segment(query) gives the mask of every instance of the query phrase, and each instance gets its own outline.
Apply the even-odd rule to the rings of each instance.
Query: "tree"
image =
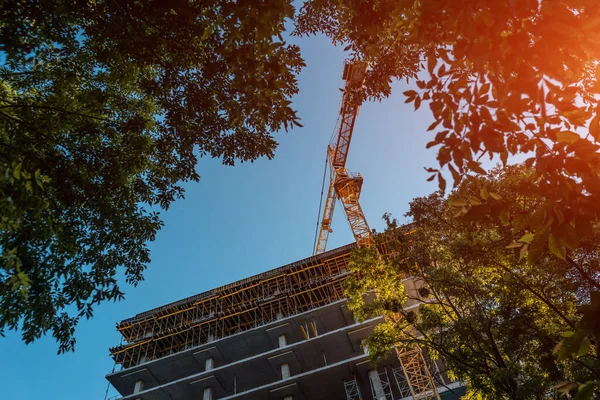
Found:
[[[528,156],[525,164],[536,172],[537,186],[529,187],[545,199],[536,217],[523,220],[520,215],[504,214],[507,220],[518,220],[515,239],[527,232],[534,234],[534,243],[549,243],[554,254],[563,259],[576,248],[579,241],[591,233],[589,221],[597,219],[600,214],[600,82],[600,12],[594,0],[543,1],[441,0],[410,1],[406,0],[356,1],[311,0],[304,3],[296,23],[296,35],[324,33],[335,43],[345,45],[354,57],[368,62],[371,67],[366,78],[366,96],[377,99],[390,95],[392,79],[410,79],[416,87],[403,93],[416,110],[424,103],[428,103],[435,121],[428,130],[436,133],[427,147],[437,146],[439,167],[426,168],[431,174],[430,181],[437,177],[441,191],[447,187],[443,169],[450,172],[455,188],[465,177],[485,174],[479,160],[486,155],[507,165],[510,156]],[[478,196],[479,204],[471,205],[482,213],[490,207],[489,201]],[[540,252],[530,251],[529,256],[533,263]]]
[[[417,109],[424,103],[428,103],[435,120],[427,130],[435,133],[427,147],[437,146],[439,166],[426,168],[432,174],[428,180],[438,179],[439,187],[443,192],[447,185],[445,176],[449,170],[455,189],[462,181],[486,174],[479,161],[485,156],[501,161],[506,166],[512,156],[526,158],[525,164],[534,174],[532,183],[503,202],[481,193],[474,193],[468,198],[457,199],[455,206],[465,218],[484,219],[491,216],[499,226],[511,223],[513,240],[525,239],[520,249],[531,265],[536,265],[546,249],[571,266],[582,242],[596,237],[592,226],[600,214],[600,84],[598,80],[600,73],[600,10],[592,0],[540,1],[533,0],[500,2],[485,0],[464,1],[424,0],[416,2],[407,0],[353,1],[312,0],[304,3],[296,22],[296,35],[324,33],[335,43],[345,45],[355,58],[368,62],[371,67],[367,74],[365,98],[379,99],[390,94],[392,79],[412,81],[413,89],[405,91],[406,101]],[[564,340],[567,354],[594,335],[600,341],[600,298],[591,296],[573,336]],[[538,199],[537,207],[529,215],[511,206],[519,197],[530,195]],[[590,285],[598,289],[598,282],[587,280]],[[588,385],[581,390],[591,392]]]
[[[447,199],[440,192],[412,201],[407,215],[414,221],[409,227],[401,227],[387,215],[388,230],[379,237],[388,250],[386,257],[377,256],[372,249],[361,249],[353,254],[349,267],[360,274],[360,279],[353,278],[347,288],[350,307],[360,319],[381,313],[387,316],[387,322],[376,328],[368,343],[370,351],[377,357],[387,353],[392,345],[421,345],[433,357],[440,358],[454,376],[468,383],[470,393],[493,399],[546,399],[554,387],[567,392],[582,386],[578,398],[590,398],[600,372],[600,356],[597,336],[560,342],[576,336],[581,322],[581,307],[590,307],[598,293],[594,288],[600,281],[599,231],[595,229],[592,236],[579,244],[569,263],[553,255],[549,248],[541,249],[536,262],[532,263],[523,255],[533,235],[527,234],[514,243],[512,227],[508,224],[498,225],[492,215],[480,219],[471,212],[464,216],[456,213],[455,203],[477,195],[493,199],[492,204],[499,210],[505,209],[504,199],[517,198],[509,207],[512,213],[533,213],[545,200],[532,191],[530,196],[521,195],[526,187],[537,183],[536,173],[520,166],[494,170],[489,176],[464,182]],[[417,292],[404,290],[401,278],[411,276],[421,287]],[[403,310],[403,305],[409,298],[424,302],[417,312]],[[370,288],[378,294],[376,300],[365,303],[363,295]]]
[[[149,259],[148,245],[162,225],[158,212],[183,196],[182,182],[199,180],[196,165],[198,157],[219,157],[226,165],[273,156],[276,143],[272,133],[300,124],[289,100],[298,90],[295,78],[303,65],[298,48],[283,41],[284,21],[295,13],[289,0],[251,1],[163,1],[125,2],[113,0],[90,1],[23,0],[3,3],[0,9],[0,235],[0,334],[6,329],[19,330],[26,344],[49,332],[58,340],[59,352],[74,350],[74,329],[80,317],[91,318],[94,306],[104,301],[124,298],[117,280],[117,271],[123,270],[127,283],[138,284]]]

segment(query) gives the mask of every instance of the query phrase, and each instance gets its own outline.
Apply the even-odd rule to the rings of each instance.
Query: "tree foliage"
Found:
[[[98,302],[124,298],[117,280],[117,271],[122,270],[128,283],[137,285],[149,260],[147,244],[162,225],[157,210],[168,208],[174,200],[183,196],[182,182],[199,180],[196,168],[198,156],[219,157],[226,165],[273,156],[276,143],[272,133],[300,124],[289,99],[298,91],[295,77],[303,65],[298,48],[281,40],[285,22],[295,12],[289,0],[245,1],[101,1],[17,0],[0,5],[0,249],[0,334],[4,329],[20,330],[27,344],[49,331],[58,340],[60,352],[74,349],[74,328],[80,318],[89,318]]]
[[[483,217],[471,218],[456,212],[456,203],[465,198],[477,199],[481,196],[494,199],[495,209],[504,211],[506,199],[514,199],[508,207],[512,214],[534,214],[546,200],[533,191],[527,196],[522,195],[540,179],[535,172],[520,166],[494,170],[489,176],[464,181],[447,199],[440,193],[412,200],[407,216],[414,221],[409,227],[401,227],[388,216],[388,230],[378,238],[385,244],[387,256],[377,256],[372,250],[362,249],[353,255],[351,268],[366,279],[361,286],[348,285],[347,293],[352,300],[349,304],[359,318],[366,318],[374,312],[386,314],[387,322],[377,329],[369,341],[369,349],[376,357],[385,354],[392,345],[421,345],[431,356],[440,358],[455,377],[468,383],[470,392],[491,399],[541,399],[564,392],[575,392],[580,385],[577,399],[591,398],[600,373],[598,291],[600,280],[600,234],[595,220],[593,232],[572,251],[568,262],[554,255],[551,245],[541,243],[535,261],[525,256],[524,246],[531,245],[534,235],[527,233],[515,243],[513,225],[496,223],[493,209]],[[369,287],[377,292],[394,293],[395,286],[397,298],[390,302],[391,295],[378,296],[371,303],[363,301],[363,295]],[[405,290],[400,282],[403,277],[410,277],[418,284],[419,290]],[[417,312],[403,310],[402,305],[411,300],[423,302]],[[386,271],[382,277],[377,271]]]
[[[534,0],[499,2],[487,0],[461,1],[434,0],[410,1],[355,1],[309,0],[303,4],[296,26],[296,35],[324,33],[336,44],[343,44],[355,58],[368,62],[371,67],[367,74],[365,98],[379,99],[390,94],[393,79],[405,79],[414,86],[403,93],[416,110],[427,103],[434,120],[427,130],[432,135],[427,147],[437,147],[438,166],[426,167],[432,181],[437,178],[441,191],[446,191],[448,174],[455,188],[476,184],[486,172],[481,165],[482,156],[498,160],[506,167],[513,157],[522,159],[531,176],[504,195],[486,189],[459,192],[448,206],[454,209],[450,215],[462,218],[462,224],[490,224],[487,228],[502,232],[501,236],[523,259],[517,263],[528,266],[527,274],[544,273],[548,263],[563,266],[565,283],[581,277],[571,289],[583,314],[581,318],[568,317],[575,325],[560,343],[557,353],[561,360],[584,351],[592,339],[598,344],[598,291],[598,265],[581,263],[582,249],[587,249],[586,258],[597,251],[597,235],[594,227],[600,215],[600,34],[600,10],[593,0]],[[590,395],[598,381],[581,386],[578,396]],[[530,199],[534,206],[525,206],[522,199]],[[549,253],[558,260],[547,259]]]
[[[600,9],[594,0],[537,1],[447,0],[409,0],[355,1],[312,0],[304,3],[297,21],[296,35],[324,33],[336,43],[346,45],[355,57],[368,62],[371,67],[366,79],[366,96],[380,98],[390,94],[392,80],[407,78],[415,88],[404,92],[407,103],[413,103],[415,108],[428,103],[434,120],[429,129],[433,138],[426,147],[437,147],[438,166],[427,168],[431,175],[430,180],[438,178],[440,190],[444,191],[449,170],[455,188],[465,177],[485,174],[480,162],[482,157],[494,158],[507,165],[510,156],[521,156],[537,178],[536,185],[529,188],[546,200],[538,207],[535,219],[506,213],[503,218],[516,221],[521,228],[533,234],[533,244],[548,242],[557,256],[564,259],[590,231],[589,221],[600,216],[600,82]],[[493,205],[478,195],[481,204],[472,205],[475,213],[482,215]]]

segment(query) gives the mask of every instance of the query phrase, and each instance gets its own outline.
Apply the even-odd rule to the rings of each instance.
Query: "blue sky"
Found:
[[[115,328],[115,323],[140,312],[310,256],[312,251],[326,147],[337,118],[340,98],[341,77],[344,55],[341,48],[333,47],[325,37],[294,39],[301,47],[307,66],[299,77],[300,94],[294,98],[294,108],[298,110],[305,127],[277,134],[279,145],[274,159],[228,167],[222,166],[219,160],[203,159],[199,162],[200,183],[186,186],[186,199],[178,202],[162,215],[165,226],[151,245],[152,261],[145,274],[145,280],[137,287],[124,286],[126,301],[104,304],[96,308],[94,318],[80,323],[76,332],[77,342],[75,353],[56,355],[57,346],[52,337],[46,337],[29,346],[23,345],[17,333],[9,332],[6,339],[0,338],[0,381],[2,385],[2,398],[21,399],[57,398],[62,400],[103,399],[108,385],[105,376],[114,367],[107,349],[119,343],[120,338]],[[425,145],[432,136],[425,132],[432,119],[426,106],[414,113],[412,105],[405,104],[401,93],[408,87],[402,83],[395,83],[392,97],[379,103],[367,103],[362,107],[356,124],[347,164],[350,171],[362,173],[364,180],[361,203],[370,226],[378,230],[385,228],[381,216],[388,211],[401,218],[412,198],[430,193],[437,188],[437,182],[426,182],[427,174],[422,167],[435,165],[435,150],[426,150]],[[338,204],[328,245],[329,250],[353,241],[352,233]],[[116,395],[116,391],[110,387],[109,397]]]

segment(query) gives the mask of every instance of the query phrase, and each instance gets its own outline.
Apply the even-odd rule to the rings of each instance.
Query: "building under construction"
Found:
[[[112,349],[111,353],[120,370],[106,377],[126,400],[244,399],[306,400],[335,399],[358,400],[366,399],[381,400],[405,399],[439,400],[443,397],[455,398],[463,392],[461,383],[449,381],[438,365],[428,362],[418,347],[399,350],[378,365],[374,365],[363,342],[384,317],[358,322],[345,307],[343,283],[350,273],[348,266],[351,250],[356,246],[377,248],[359,202],[363,179],[361,175],[348,172],[346,162],[356,119],[363,96],[367,64],[360,61],[347,61],[341,78],[345,81],[337,130],[327,147],[327,162],[330,178],[318,234],[315,238],[315,256],[137,315],[118,324],[124,343]],[[325,252],[337,199],[341,203],[357,243]],[[404,309],[418,308],[420,303],[414,280],[406,279],[404,285],[410,299]],[[322,195],[325,183],[324,173]]]
[[[123,337],[123,344],[110,350],[118,369],[106,377],[124,399],[162,400],[221,399],[338,400],[372,399],[377,400],[406,399],[455,398],[464,391],[459,382],[450,382],[439,366],[425,361],[420,351],[409,351],[374,365],[362,343],[377,324],[383,321],[381,317],[358,323],[344,306],[343,282],[350,273],[347,268],[350,252],[356,245],[350,244],[288,265],[139,314],[118,324],[117,328]],[[415,292],[411,281],[406,280],[407,290]],[[414,301],[405,308],[419,307]]]

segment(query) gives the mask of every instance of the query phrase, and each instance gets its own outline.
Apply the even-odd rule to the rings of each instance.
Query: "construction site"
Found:
[[[365,342],[376,325],[384,321],[382,316],[359,322],[345,306],[344,282],[351,273],[348,268],[351,251],[357,247],[374,247],[374,239],[359,203],[363,179],[361,175],[348,173],[346,163],[367,65],[360,62],[346,62],[342,77],[345,82],[337,128],[327,148],[329,184],[326,197],[319,208],[320,219],[315,237],[313,256],[137,315],[117,324],[117,329],[122,336],[122,344],[110,349],[117,368],[106,377],[124,400],[259,399],[297,400],[343,399],[348,400],[443,399],[457,398],[464,393],[464,383],[451,381],[441,365],[432,361],[417,347],[392,347],[388,358],[378,363],[372,360]],[[357,242],[326,252],[333,213],[339,199]],[[420,306],[418,283],[406,276],[403,283],[410,300],[404,306],[405,311],[416,309]]]
[[[118,329],[123,336],[123,344],[110,350],[120,369],[106,377],[125,399],[163,400],[172,399],[365,399],[411,399],[456,398],[462,384],[449,380],[442,367],[425,359],[419,351],[406,352],[398,357],[393,353],[383,364],[374,366],[369,357],[368,350],[362,346],[363,341],[383,318],[357,322],[345,308],[342,282],[348,275],[347,265],[351,251],[357,245],[351,244],[143,313],[119,323]],[[407,289],[416,292],[412,281],[406,280]],[[406,305],[407,309],[418,307],[418,302],[414,301]]]

